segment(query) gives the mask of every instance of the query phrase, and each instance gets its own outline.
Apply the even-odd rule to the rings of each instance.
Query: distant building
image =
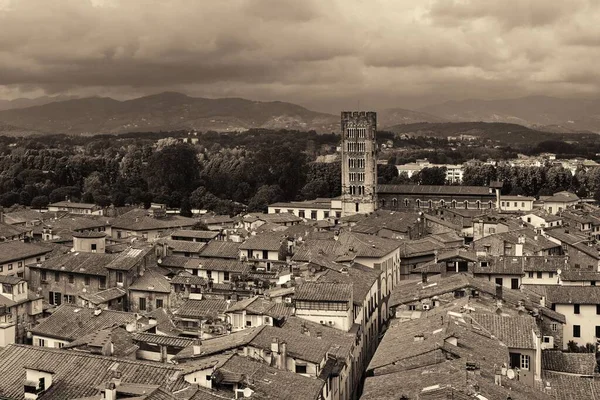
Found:
[[[100,215],[104,215],[104,210],[100,207],[94,204],[86,203],[82,203],[67,201],[63,201],[54,203],[48,205],[48,211],[51,212],[65,211],[74,214]]]

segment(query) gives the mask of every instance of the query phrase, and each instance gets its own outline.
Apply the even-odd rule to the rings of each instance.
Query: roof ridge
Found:
[[[136,313],[134,313],[126,311],[115,310],[107,309],[102,309],[102,313],[108,312],[112,313],[123,314],[131,314],[134,318]],[[78,306],[74,304],[68,303],[63,303],[57,310],[61,307],[63,307],[67,306],[71,308],[88,309],[88,308],[82,306]],[[90,310],[94,311],[93,309],[89,308]]]
[[[181,369],[176,367],[176,363],[171,365],[162,363],[160,364],[155,362],[135,360],[130,359],[93,354],[85,352],[65,351],[58,348],[54,348],[21,344],[14,343],[5,347],[0,353],[10,347],[17,347],[25,349],[68,355],[79,357],[93,358],[107,360],[112,360],[120,364],[123,363],[138,365],[154,366],[161,368],[170,369],[176,371],[180,371]]]

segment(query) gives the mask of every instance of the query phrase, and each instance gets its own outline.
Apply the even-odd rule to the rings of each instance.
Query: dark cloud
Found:
[[[427,2],[400,0],[302,0],[233,0],[217,2],[176,0],[0,0],[0,98],[53,94],[100,95],[126,98],[167,90],[179,90],[194,95],[211,97],[240,96],[262,100],[285,100],[331,111],[357,105],[415,107],[431,101],[472,97],[508,97],[536,94],[567,96],[592,93],[600,88],[592,67],[600,62],[600,53],[589,50],[600,43],[596,22],[600,17],[600,5],[594,0],[551,1],[543,0],[434,0]]]

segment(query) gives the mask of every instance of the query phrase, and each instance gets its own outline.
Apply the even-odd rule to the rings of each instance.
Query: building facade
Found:
[[[377,195],[376,191],[377,177],[376,134],[376,112],[342,112],[341,117],[342,141],[341,145],[342,165],[342,216],[373,212],[377,207]]]

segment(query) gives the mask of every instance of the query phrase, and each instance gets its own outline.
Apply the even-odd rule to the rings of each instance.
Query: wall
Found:
[[[239,311],[241,312],[230,313],[226,313],[228,322],[232,324],[232,330],[233,332],[245,329],[251,327],[255,327],[265,325],[273,326],[273,320],[270,316],[261,315],[247,314],[246,311]],[[248,321],[251,325],[246,325]]]
[[[17,275],[22,276],[27,278],[27,266],[39,263],[47,259],[45,255],[37,255],[37,256],[20,259],[0,264],[0,275],[10,275],[14,276]],[[21,264],[19,267],[19,262]]]
[[[282,213],[288,212],[293,214],[296,216],[310,220],[312,215],[311,212],[315,211],[317,215],[315,220],[319,221],[321,220],[325,220],[329,218],[341,218],[341,208],[337,209],[333,208],[326,209],[306,207],[296,207],[292,205],[288,205],[286,206],[268,207],[268,213],[271,214],[277,213],[277,210]]]
[[[554,285],[558,284],[558,275],[554,272],[541,272],[542,276],[541,278],[538,278],[538,273],[534,271],[526,271],[522,279],[522,284],[541,285]],[[530,277],[530,273],[532,273],[534,277]]]
[[[156,304],[157,299],[161,299],[163,302],[163,308],[170,309],[170,293],[166,293],[139,291],[130,289],[129,294],[129,311],[134,312],[150,312],[157,309]],[[139,298],[146,298],[146,310],[139,310]]]
[[[501,209],[505,211],[525,211],[525,212],[533,210],[533,200],[520,199],[516,200],[512,199],[511,200],[505,199],[501,197]]]
[[[214,367],[204,369],[200,370],[184,375],[184,380],[191,384],[196,384],[203,387],[211,389],[212,387],[212,380],[206,378],[212,374]]]
[[[589,270],[591,265],[591,270],[600,271],[600,261],[597,257],[593,257],[582,251],[572,246],[567,245],[567,249],[569,258],[569,264],[571,268],[576,270],[578,268],[585,270]],[[594,251],[594,247],[589,247],[590,251]]]
[[[595,343],[595,327],[600,325],[600,315],[596,315],[596,305],[580,305],[580,314],[574,314],[574,304],[556,304],[555,310],[566,316],[566,324],[563,331],[563,339],[562,343],[563,349],[567,349],[567,343],[571,340],[575,341],[578,345],[584,345],[587,343]],[[579,338],[573,337],[573,326],[579,325],[581,334]]]
[[[105,288],[100,288],[100,277],[95,275],[86,275],[77,273],[73,273],[74,281],[70,284],[68,278],[71,273],[42,269],[43,268],[32,267],[30,270],[30,279],[32,290],[41,288],[41,294],[48,302],[49,298],[49,292],[60,292],[62,297],[61,304],[65,302],[64,295],[73,295],[76,305],[83,306],[83,301],[77,296],[82,293],[95,293],[99,291],[104,290],[108,287],[108,278],[105,277]],[[42,271],[46,271],[46,281],[42,282]],[[89,285],[85,285],[85,277],[89,276]],[[55,275],[56,271],[59,275],[59,280],[55,281]]]
[[[55,348],[59,348],[63,346],[60,345],[65,345],[69,343],[68,341],[36,335],[33,335],[33,345],[36,346],[40,346],[40,340],[44,340],[44,344],[43,347]]]
[[[502,285],[504,288],[511,289],[512,287],[512,279],[518,279],[519,284],[519,288],[522,282],[522,276],[518,275],[496,274],[479,274],[479,273],[474,276],[481,278],[484,278],[491,282],[495,282],[497,278],[502,279]]]
[[[351,306],[347,311],[320,310],[314,309],[300,309],[296,307],[295,316],[317,323],[321,323],[323,320],[323,324],[343,331],[348,331],[352,326],[353,320],[352,315],[353,311]],[[333,321],[333,325],[329,324],[329,321]]]

